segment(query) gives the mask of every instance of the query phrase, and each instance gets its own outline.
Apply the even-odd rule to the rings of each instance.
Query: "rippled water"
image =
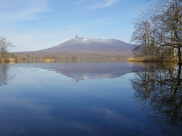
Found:
[[[176,65],[150,64],[108,63],[57,63],[45,64],[0,64],[0,135],[4,136],[88,136],[165,136],[172,135],[181,136],[182,132],[182,103],[181,66]]]

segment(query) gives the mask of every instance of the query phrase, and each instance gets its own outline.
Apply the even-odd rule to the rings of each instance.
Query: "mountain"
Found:
[[[125,57],[131,56],[131,51],[135,46],[136,45],[126,43],[122,41],[114,39],[90,39],[82,37],[76,36],[74,38],[66,42],[51,48],[46,49],[37,51],[29,52],[24,52],[24,53],[34,55],[74,55],[121,55]]]

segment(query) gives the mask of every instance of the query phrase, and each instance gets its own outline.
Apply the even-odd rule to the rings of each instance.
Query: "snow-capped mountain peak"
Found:
[[[121,55],[124,57],[131,56],[131,51],[135,46],[136,45],[126,43],[120,40],[114,39],[94,39],[90,39],[78,36],[77,34],[75,37],[66,42],[62,43],[61,44],[51,48],[42,50],[41,50],[34,53],[43,54],[57,54],[76,55],[76,54],[81,55],[109,55],[107,56],[114,55]]]

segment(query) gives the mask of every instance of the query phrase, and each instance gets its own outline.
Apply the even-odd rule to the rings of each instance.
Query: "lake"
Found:
[[[170,65],[166,65],[158,63],[28,63],[20,64],[0,64],[0,135],[3,136],[171,136],[181,136],[182,132],[182,83],[181,66],[174,64]]]

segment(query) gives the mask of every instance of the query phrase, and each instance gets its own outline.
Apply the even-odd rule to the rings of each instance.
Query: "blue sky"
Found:
[[[130,42],[131,36],[134,28],[133,24],[135,21],[141,10],[145,10],[148,5],[148,0],[0,0],[0,37],[6,37],[8,41],[12,42],[16,47],[9,51],[30,51],[48,48],[54,46],[55,46],[72,38],[76,35],[78,35],[82,37],[91,38],[114,39],[118,39],[126,42]]]

